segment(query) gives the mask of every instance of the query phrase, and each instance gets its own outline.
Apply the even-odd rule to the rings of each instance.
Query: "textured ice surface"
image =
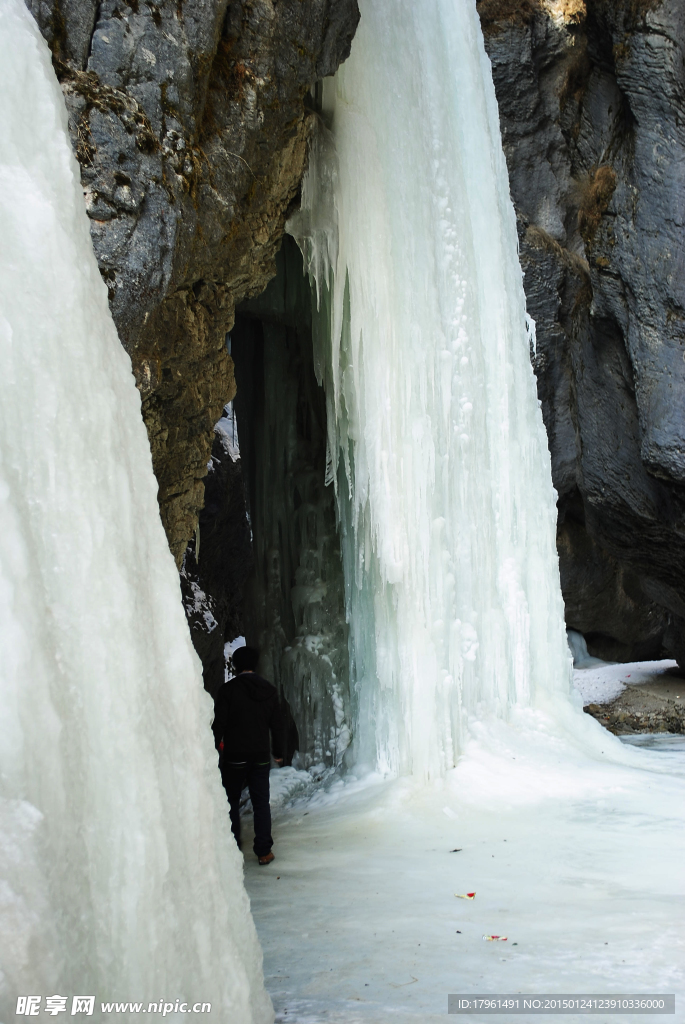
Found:
[[[568,645],[573,657],[573,664],[575,669],[586,669],[594,667],[599,668],[607,664],[602,660],[594,657],[589,654],[584,636],[579,632],[568,628],[567,633]]]
[[[211,1020],[267,1023],[273,1014],[262,983],[260,953],[242,880],[239,853],[231,840],[209,724],[212,713],[181,606],[178,578],[159,518],[149,447],[128,357],[119,344],[92,249],[76,164],[66,132],[66,111],[47,48],[21,0],[1,0],[0,11],[0,619],[0,1018],[14,1019],[17,994],[95,995],[98,1000],[180,1000],[212,1002]]]
[[[564,631],[555,542],[555,503],[546,438],[532,371],[515,221],[499,130],[498,110],[474,4],[441,0],[366,1],[350,58],[323,88],[323,126],[313,143],[301,211],[289,222],[316,286],[315,363],[327,394],[329,446],[335,472],[346,582],[353,691],[353,762],[427,778],[451,768],[466,739],[469,716],[507,718],[513,706],[569,706],[570,659]]]
[[[631,737],[628,747],[592,722],[593,750],[558,736],[552,722],[530,710],[485,730],[469,742],[457,768],[435,783],[420,787],[412,780],[352,782],[274,814],[275,862],[269,875],[246,858],[246,883],[265,956],[265,976],[281,1023],[303,1024],[376,1022],[380,1024],[436,1024],[446,1018],[447,993],[567,993],[676,992],[676,1021],[682,1021],[685,995],[685,943],[682,926],[685,891],[685,744],[682,737]],[[594,1020],[627,1024],[641,1019],[621,1014]],[[484,934],[506,935],[508,942],[484,943]],[[476,898],[468,903],[453,894],[476,891]],[[483,1017],[464,1016],[466,1024],[482,1024]],[[561,1019],[576,1024],[587,1017],[566,1016]],[[634,750],[640,739],[655,749]]]

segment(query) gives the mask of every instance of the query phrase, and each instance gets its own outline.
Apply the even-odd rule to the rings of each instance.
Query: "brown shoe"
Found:
[[[261,867],[261,865],[266,865],[274,861],[275,857],[274,853],[270,851],[270,852],[263,856],[258,857],[258,863]]]

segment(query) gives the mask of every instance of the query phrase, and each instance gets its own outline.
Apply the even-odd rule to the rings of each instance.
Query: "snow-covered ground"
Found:
[[[677,662],[670,660],[616,664],[609,664],[593,659],[597,663],[591,668],[574,668],[574,686],[580,695],[584,705],[591,703],[609,703],[617,697],[629,686],[640,686],[669,679],[669,670],[677,669]],[[685,697],[685,688],[682,695]]]
[[[583,752],[537,716],[522,717],[514,728],[496,724],[478,731],[465,756],[445,780],[420,788],[409,780],[351,779],[314,790],[294,769],[272,774],[278,795],[274,823],[276,861],[266,870],[247,853],[245,879],[264,952],[266,979],[280,1022],[375,1022],[407,1024],[436,1022],[445,1018],[448,993],[568,993],[675,992],[680,995],[675,1020],[683,1022],[685,990],[683,915],[685,820],[685,745],[675,736],[642,738],[655,749],[635,749],[639,736],[624,745],[587,717]],[[617,1023],[642,1019],[617,1015],[606,1018]],[[483,941],[484,934],[506,936],[507,941]],[[297,800],[296,783],[311,795]],[[472,902],[454,896],[476,891]]]

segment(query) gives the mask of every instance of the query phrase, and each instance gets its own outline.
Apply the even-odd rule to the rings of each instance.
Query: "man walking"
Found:
[[[240,800],[243,789],[247,783],[253,808],[255,836],[253,849],[260,865],[270,864],[275,858],[272,851],[271,820],[269,797],[269,780],[271,749],[269,738],[271,732],[274,758],[280,765],[282,761],[279,697],[274,686],[256,673],[259,656],[258,650],[245,646],[236,650],[231,658],[237,674],[220,688],[215,700],[215,718],[212,726],[217,747],[223,742],[220,759],[222,781],[228,797],[232,832],[240,849]]]

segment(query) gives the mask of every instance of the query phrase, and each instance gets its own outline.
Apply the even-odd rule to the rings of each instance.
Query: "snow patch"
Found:
[[[660,661],[613,664],[600,663],[599,667],[574,669],[574,689],[580,694],[584,705],[592,703],[601,704],[610,703],[627,688],[662,680],[670,669],[677,668],[677,662],[672,660],[660,660]]]
[[[190,599],[186,598],[184,603],[187,613],[199,617],[203,622],[207,633],[211,632],[218,627],[218,622],[215,617],[212,610],[212,599],[201,588],[195,580],[188,579],[190,594]]]
[[[224,408],[223,415],[214,426],[214,430],[220,441],[224,450],[229,456],[233,462],[239,461],[240,455],[237,422],[233,401],[230,401]],[[209,467],[212,464],[210,460]]]

